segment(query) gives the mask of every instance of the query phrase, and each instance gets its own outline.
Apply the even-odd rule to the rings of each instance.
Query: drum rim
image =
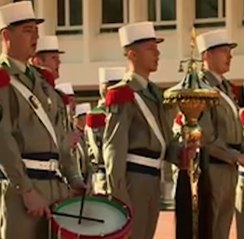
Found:
[[[128,234],[128,233],[131,229],[132,221],[132,212],[130,208],[124,203],[120,200],[114,197],[109,198],[108,196],[104,195],[94,195],[92,196],[88,196],[88,198],[100,199],[104,199],[102,200],[105,201],[105,199],[109,200],[117,207],[115,208],[123,209],[120,211],[124,211],[126,218],[127,219],[125,224],[118,230],[114,232],[107,234],[103,234],[105,235],[100,238],[107,239],[118,239]],[[62,236],[70,236],[79,238],[84,239],[91,239],[100,236],[98,235],[84,235],[76,233],[60,227],[56,219],[52,216],[50,220],[51,220],[51,224],[56,233],[58,230],[62,230],[61,233]],[[76,201],[78,198],[80,201],[80,196],[75,196],[69,200],[69,202]],[[60,204],[53,208],[55,209],[60,208],[62,203],[58,203]]]

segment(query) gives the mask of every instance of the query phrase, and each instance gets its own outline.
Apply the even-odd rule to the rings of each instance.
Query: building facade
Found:
[[[197,34],[210,30],[220,28],[226,28],[233,39],[238,43],[238,47],[233,51],[234,56],[230,73],[226,76],[234,80],[240,80],[244,79],[244,67],[242,66],[244,61],[244,0],[32,0],[37,16],[45,18],[45,23],[40,26],[40,35],[57,34],[59,38],[60,48],[66,52],[62,57],[61,74],[60,82],[65,81],[71,81],[77,90],[96,90],[98,85],[98,68],[101,66],[122,66],[126,64],[120,45],[117,31],[119,27],[126,23],[130,22],[145,21],[149,20],[154,22],[158,35],[165,38],[165,42],[159,45],[161,51],[159,68],[158,72],[152,75],[152,79],[164,87],[177,82],[182,78],[184,73],[178,73],[179,61],[189,56],[190,50],[190,38],[192,27],[195,26]],[[0,0],[1,5],[14,0]]]

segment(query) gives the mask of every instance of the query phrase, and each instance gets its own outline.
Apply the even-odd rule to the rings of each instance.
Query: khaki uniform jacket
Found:
[[[126,192],[126,159],[129,150],[143,148],[157,152],[161,152],[161,145],[145,118],[135,100],[119,105],[115,105],[108,109],[109,112],[106,119],[106,124],[104,134],[103,152],[108,182],[108,190],[116,197],[126,197],[126,195],[120,196],[121,192]],[[139,76],[134,74],[129,76],[116,85],[111,88],[119,87],[126,84],[140,95],[154,116],[157,123],[161,131],[167,146],[169,146],[172,139],[172,132],[167,117],[167,111],[162,103],[162,91],[152,82],[149,83],[153,92],[149,92],[147,85],[148,84],[146,80]],[[173,160],[178,159],[178,150],[180,146],[178,143],[172,143],[170,148],[168,147],[166,151],[166,158]],[[128,199],[128,194],[125,200],[126,202]]]
[[[71,159],[69,144],[69,139],[67,133],[63,129],[63,121],[59,106],[63,107],[57,94],[47,81],[33,68],[34,82],[18,69],[11,59],[1,57],[2,67],[7,71],[9,75],[15,76],[19,81],[25,85],[38,97],[52,124],[56,133],[58,142],[58,148],[54,143],[46,128],[42,124],[22,95],[11,85],[0,89],[0,100],[3,112],[3,117],[0,122],[0,145],[1,163],[3,166],[11,183],[21,192],[30,189],[32,185],[30,178],[26,175],[24,163],[23,165],[21,154],[46,152],[59,153],[60,157],[61,170],[63,171],[65,176],[70,180],[74,177],[80,177],[77,162]]]
[[[85,129],[85,131],[87,143],[89,157],[92,163],[96,165],[104,165],[103,155],[102,150],[103,140],[104,126],[98,127],[93,127],[88,131],[88,127],[90,126],[86,126]],[[97,114],[102,114],[106,115],[105,109],[104,102],[100,101],[99,104],[88,114],[93,114],[95,118]],[[90,138],[92,137],[93,139]]]
[[[87,175],[89,174],[91,169],[90,166],[89,158],[88,154],[88,150],[84,134],[83,134],[78,138],[80,138],[79,142],[78,142],[74,152],[76,159],[79,162],[81,171],[83,175]],[[78,131],[79,131],[79,129],[75,129]]]
[[[227,144],[241,144],[243,139],[242,131],[242,127],[239,116],[238,111],[238,107],[235,101],[234,95],[231,88],[231,85],[228,85],[228,95],[236,106],[237,114],[235,114],[229,104],[224,98],[220,96],[219,104],[215,107],[206,110],[202,116],[199,122],[203,130],[203,137],[204,143],[209,154],[214,157],[224,161],[231,164],[235,164],[237,157],[240,153],[236,150],[231,149]],[[215,77],[210,71],[204,72],[203,80],[207,81],[211,86],[217,89],[219,82]]]

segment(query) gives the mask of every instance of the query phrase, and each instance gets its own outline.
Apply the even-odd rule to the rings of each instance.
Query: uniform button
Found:
[[[20,185],[17,185],[14,187],[18,190],[20,190]]]

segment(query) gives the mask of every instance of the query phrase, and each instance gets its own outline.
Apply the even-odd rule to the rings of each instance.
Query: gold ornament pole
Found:
[[[183,63],[188,63],[186,75],[180,83],[164,92],[164,103],[174,105],[176,104],[184,115],[186,123],[182,126],[183,149],[182,156],[180,160],[179,170],[179,175],[177,183],[176,200],[176,239],[198,239],[198,215],[199,211],[198,198],[198,181],[200,173],[199,161],[199,157],[191,158],[188,154],[190,146],[200,147],[201,134],[201,129],[198,123],[198,119],[201,114],[207,107],[211,106],[217,102],[219,97],[218,92],[202,81],[199,77],[200,70],[198,68],[198,63],[202,64],[201,60],[195,58],[196,38],[195,28],[192,30],[190,46],[191,46],[190,58],[180,61],[180,70],[183,71]]]

